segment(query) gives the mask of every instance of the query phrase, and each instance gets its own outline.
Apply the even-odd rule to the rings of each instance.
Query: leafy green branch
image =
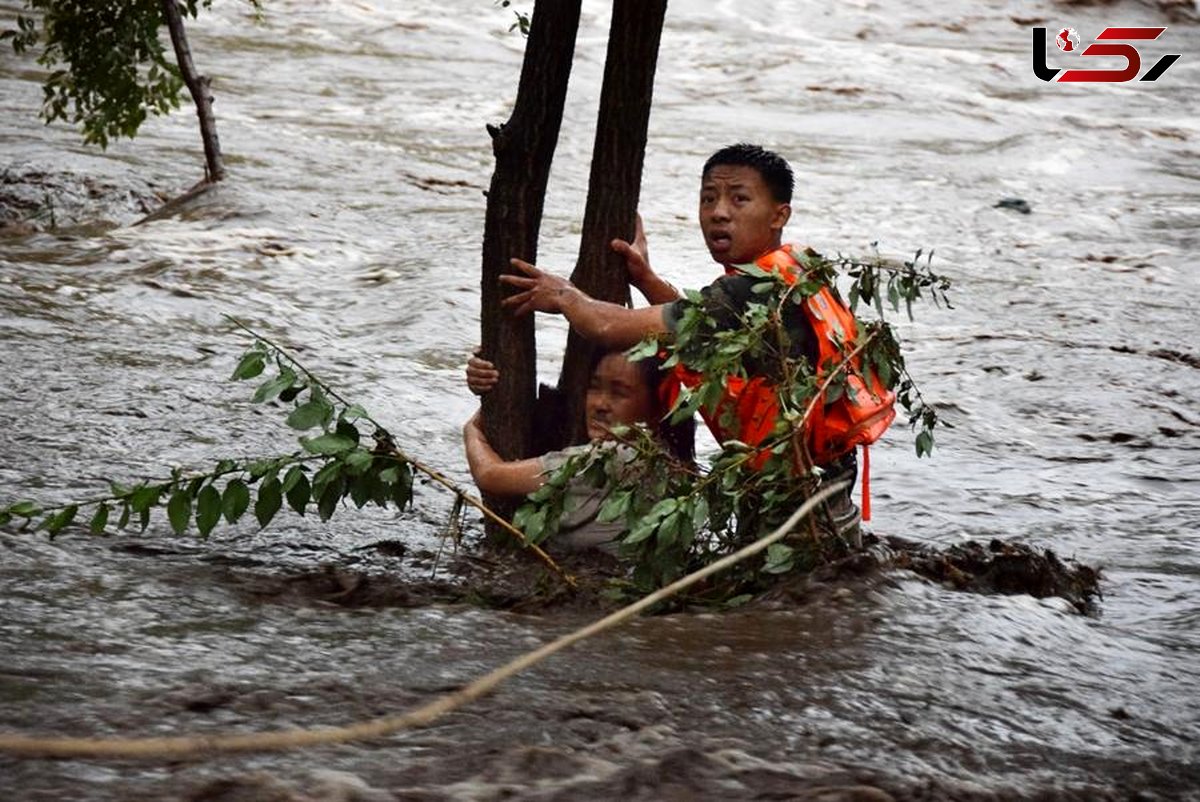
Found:
[[[829,263],[853,279],[849,294],[850,309],[856,312],[860,300],[866,299],[875,309],[880,320],[885,317],[883,303],[885,296],[894,311],[898,312],[900,301],[904,302],[908,319],[913,321],[912,304],[923,296],[922,290],[927,290],[936,307],[945,304],[948,309],[953,309],[947,293],[952,283],[947,277],[934,273],[931,268],[934,252],[918,249],[912,259],[903,261],[898,265],[885,260],[877,253],[873,259],[866,261],[839,255]],[[872,250],[877,248],[877,243],[871,243]],[[817,255],[815,260],[820,261],[824,258]],[[926,260],[921,264],[922,254]]]
[[[73,523],[81,509],[95,507],[88,525],[93,534],[104,534],[111,526],[123,530],[134,520],[144,532],[155,509],[164,507],[169,525],[176,534],[183,534],[193,524],[201,537],[206,537],[223,519],[233,525],[251,509],[261,529],[266,527],[285,506],[302,516],[315,511],[322,521],[329,520],[346,500],[361,509],[369,504],[403,509],[413,502],[414,472],[420,473],[456,494],[455,515],[463,502],[478,508],[527,546],[525,535],[435,469],[409,455],[397,445],[393,435],[357,404],[351,402],[284,348],[230,316],[233,326],[254,339],[252,344],[240,357],[230,378],[241,381],[258,380],[251,402],[281,404],[288,408],[286,423],[298,433],[299,451],[270,458],[220,461],[209,471],[191,473],[175,470],[168,479],[141,482],[129,487],[110,482],[110,494],[57,506],[43,506],[33,501],[20,501],[0,508],[0,527],[17,521],[23,530],[40,518],[36,528],[54,536]],[[533,552],[571,585],[575,582],[543,550],[532,544]]]
[[[925,400],[915,380],[908,371],[894,328],[886,319],[884,301],[897,313],[902,302],[909,321],[913,320],[913,303],[927,296],[938,307],[953,309],[948,294],[951,284],[950,278],[932,271],[933,250],[918,249],[912,258],[898,263],[887,261],[876,252],[871,260],[854,259],[840,254],[831,261],[812,252],[806,253],[809,261],[844,273],[852,279],[848,294],[851,311],[857,313],[861,301],[874,310],[878,319],[870,322],[859,321],[860,337],[864,333],[875,341],[863,354],[863,368],[874,371],[888,388],[896,390],[898,401],[907,414],[911,428],[915,431],[915,450],[918,457],[931,455],[934,443],[934,431],[938,426],[949,427]],[[875,250],[878,243],[872,243],[871,248]]]
[[[0,32],[0,40],[9,40],[18,54],[42,45],[37,62],[51,71],[44,81],[41,117],[48,123],[63,119],[82,125],[85,143],[106,147],[111,137],[133,137],[149,114],[164,115],[179,107],[184,82],[179,69],[160,38],[159,29],[165,24],[161,2],[82,3],[63,0],[25,0],[25,9],[33,13],[17,15],[16,28]],[[195,18],[201,6],[208,8],[212,0],[185,0],[180,4],[184,13]],[[261,0],[249,0],[256,13],[262,13]]]

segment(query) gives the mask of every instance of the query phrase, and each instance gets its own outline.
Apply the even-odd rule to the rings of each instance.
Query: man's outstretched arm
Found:
[[[595,300],[581,291],[564,278],[539,270],[536,266],[515,258],[510,263],[525,275],[501,275],[500,281],[520,290],[502,301],[502,305],[520,315],[535,311],[563,314],[575,330],[588,340],[607,348],[624,348],[633,346],[649,335],[665,333],[667,328],[664,322],[662,305],[631,309],[621,305]]]

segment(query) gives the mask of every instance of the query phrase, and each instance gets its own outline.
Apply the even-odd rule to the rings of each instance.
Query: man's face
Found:
[[[758,170],[744,165],[714,165],[702,180],[699,208],[700,225],[707,246],[714,260],[726,265],[749,263],[780,245],[782,229],[790,216],[790,205],[775,200]]]

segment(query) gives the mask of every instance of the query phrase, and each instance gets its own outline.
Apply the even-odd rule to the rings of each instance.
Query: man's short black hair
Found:
[[[795,180],[791,168],[787,161],[777,153],[749,143],[739,143],[721,149],[708,158],[703,168],[702,177],[707,176],[712,168],[718,166],[746,166],[758,170],[776,202],[791,203]]]

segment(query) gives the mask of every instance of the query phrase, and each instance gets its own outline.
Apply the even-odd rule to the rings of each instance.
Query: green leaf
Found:
[[[918,457],[931,455],[933,448],[933,435],[928,431],[921,431],[916,438],[916,453]]]
[[[610,494],[601,507],[597,516],[597,521],[602,523],[622,520],[633,503],[633,491],[618,491]]]
[[[330,519],[336,510],[337,504],[342,497],[346,484],[345,478],[339,475],[336,479],[327,484],[321,494],[318,504],[318,512],[321,520],[326,521]]]
[[[673,426],[691,418],[700,409],[704,397],[702,393],[694,392],[686,388],[682,388],[680,396],[677,400],[677,408],[671,413],[670,422]]]
[[[251,483],[255,482],[273,472],[278,470],[277,460],[265,459],[252,462],[246,468],[249,475]]]
[[[234,380],[242,380],[255,377],[262,373],[265,366],[266,353],[256,350],[246,352],[241,358],[231,377]]]
[[[375,497],[375,492],[378,481],[374,475],[369,473],[365,473],[356,476],[351,480],[349,490],[350,496],[356,507],[360,509]]]
[[[252,403],[264,403],[273,399],[286,389],[291,387],[297,381],[297,374],[290,368],[285,366],[280,369],[280,375],[260,385],[252,398]]]
[[[322,398],[312,398],[307,402],[296,407],[287,418],[287,424],[293,428],[300,430],[305,430],[326,424],[332,418],[334,407]]]
[[[526,502],[519,507],[514,514],[511,522],[513,527],[524,532],[526,528],[528,518],[538,509],[538,505],[528,502]]]
[[[546,513],[547,511],[545,507],[535,507],[522,518],[522,526],[520,527],[528,540],[532,543],[537,544],[542,540],[546,527]]]
[[[188,522],[191,516],[192,502],[191,497],[186,490],[180,489],[174,492],[168,502],[167,509],[169,522],[175,534],[180,536],[186,530]]]
[[[356,449],[342,458],[352,475],[360,475],[370,468],[374,460],[373,455],[368,451],[364,449]]]
[[[118,528],[122,530],[128,525],[131,513],[131,506],[126,502],[122,502],[122,511],[117,524]]]
[[[0,511],[0,527],[7,526],[11,522],[12,518],[11,514],[6,511]]]
[[[885,357],[878,360],[875,364],[878,377],[883,386],[889,388],[894,388],[893,380],[896,374],[893,371],[892,363]]]
[[[351,421],[370,417],[364,408],[357,404],[353,404],[342,411],[340,417],[342,420]]]
[[[759,278],[766,278],[775,279],[775,274],[764,269],[753,263],[747,263],[745,264],[739,264],[734,266],[738,271],[747,275]]]
[[[640,342],[626,351],[625,354],[628,361],[635,362],[656,355],[660,347],[657,339],[651,337]]]
[[[372,495],[371,499],[377,506],[386,508],[393,489],[392,485],[381,480],[378,473],[367,474],[372,477],[371,485],[372,487]]]
[[[304,466],[300,465],[294,465],[288,471],[283,479],[281,488],[282,492],[286,494],[301,478],[305,478],[306,474]]]
[[[41,511],[40,505],[32,501],[21,501],[9,507],[7,511],[12,514],[28,518],[38,515]]]
[[[626,545],[633,545],[641,542],[652,536],[658,525],[658,520],[647,518],[639,522],[632,530],[621,542]]]
[[[267,526],[282,506],[281,486],[277,477],[272,477],[263,481],[258,492],[258,497],[255,504],[255,515],[262,529]]]
[[[49,535],[53,537],[72,522],[77,512],[77,505],[69,505],[57,513],[46,520],[43,524]]]
[[[303,516],[311,494],[311,488],[307,476],[302,472],[297,472],[297,477],[289,484],[289,480],[292,480],[292,472],[290,472],[284,483],[287,501],[289,505],[294,511]],[[298,471],[296,467],[292,471]]]
[[[250,492],[245,482],[238,477],[229,481],[222,496],[221,505],[223,515],[230,524],[236,523],[249,507],[250,499]]]
[[[392,484],[392,500],[398,509],[402,510],[411,503],[412,499],[413,476],[410,466],[406,463],[401,463],[398,467],[400,475],[398,481]]]
[[[134,512],[142,513],[144,514],[149,512],[150,508],[157,505],[161,496],[165,489],[163,485],[155,485],[153,486],[143,486],[138,488],[131,493],[129,497],[129,503]],[[147,523],[148,518],[144,517]]]
[[[356,447],[356,441],[342,434],[334,433],[328,433],[314,438],[300,438],[301,445],[308,452],[320,455],[335,455],[343,453]]]
[[[672,497],[670,498],[662,499],[653,506],[646,517],[656,520],[660,520],[672,514],[677,510],[679,503],[677,498]]]
[[[785,573],[793,569],[795,552],[793,548],[781,543],[774,543],[768,547],[763,570],[767,573],[776,574]]]
[[[314,495],[319,496],[326,485],[340,474],[344,466],[336,460],[329,460],[314,476],[311,484]]]
[[[311,399],[297,407],[288,416],[288,426],[302,431],[324,424],[326,419],[334,413],[334,407],[327,401]]]
[[[680,533],[681,526],[685,517],[677,512],[664,518],[658,527],[656,549],[656,553],[660,555],[666,553],[670,546],[674,545]]]
[[[201,537],[205,539],[219,521],[222,513],[222,495],[213,485],[209,484],[202,489],[196,499],[196,524]]]

